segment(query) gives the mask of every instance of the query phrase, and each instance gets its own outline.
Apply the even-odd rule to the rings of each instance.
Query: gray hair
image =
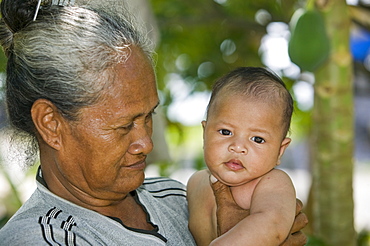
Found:
[[[8,59],[5,92],[8,115],[12,126],[35,137],[35,128],[31,116],[31,107],[36,100],[41,98],[49,100],[56,106],[66,119],[76,120],[80,109],[96,102],[99,98],[99,93],[108,81],[102,81],[101,75],[114,65],[127,60],[131,51],[130,46],[138,46],[151,60],[153,52],[151,44],[144,34],[138,30],[132,19],[122,12],[115,14],[108,12],[101,7],[87,6],[80,7],[74,6],[58,6],[44,4],[52,1],[44,1],[34,22],[33,20],[38,0],[2,0],[1,4],[0,37],[0,42]]]

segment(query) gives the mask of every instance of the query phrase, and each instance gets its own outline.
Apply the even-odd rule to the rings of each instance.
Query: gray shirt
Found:
[[[37,181],[37,188],[33,194],[0,231],[0,245],[144,245],[148,246],[155,245],[168,245],[185,246],[196,245],[188,229],[188,215],[185,186],[179,182],[168,178],[153,178],[145,179],[144,184],[132,193],[138,203],[142,205],[147,215],[148,222],[152,223],[155,229],[151,231],[130,228],[126,226],[116,218],[110,218],[72,203],[57,196],[49,191],[41,176],[41,172],[38,172]]]

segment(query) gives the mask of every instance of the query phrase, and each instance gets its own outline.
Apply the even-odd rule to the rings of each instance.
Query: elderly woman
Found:
[[[126,17],[105,12],[102,8],[72,6],[73,1],[1,0],[0,41],[8,58],[6,88],[6,99],[10,121],[17,130],[27,133],[37,141],[41,163],[37,176],[37,189],[29,199],[0,231],[1,244],[8,245],[195,245],[194,241],[188,229],[187,205],[184,185],[167,178],[144,179],[145,158],[152,149],[152,116],[159,103],[150,47],[144,37]],[[291,236],[287,245],[301,245],[306,236]],[[220,216],[226,217],[228,213],[238,211],[220,203]],[[216,198],[228,194],[224,187],[215,187]],[[306,224],[299,223],[297,231]]]

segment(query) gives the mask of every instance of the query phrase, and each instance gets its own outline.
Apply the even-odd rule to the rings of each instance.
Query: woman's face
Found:
[[[75,122],[66,122],[68,130],[63,133],[62,148],[57,152],[58,156],[53,164],[53,173],[67,190],[80,200],[91,199],[101,202],[105,200],[120,200],[143,183],[144,176],[145,160],[147,155],[153,148],[151,137],[152,133],[152,115],[158,104],[158,99],[154,72],[148,58],[138,49],[133,46],[131,55],[127,62],[118,65],[107,74],[111,80],[101,93],[102,97],[97,104],[85,108],[80,111],[79,120]]]

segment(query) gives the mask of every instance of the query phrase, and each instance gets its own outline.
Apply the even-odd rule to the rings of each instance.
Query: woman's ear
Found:
[[[54,149],[59,150],[61,146],[61,129],[62,125],[63,117],[59,112],[55,105],[51,101],[44,99],[37,99],[34,103],[31,109],[31,113],[32,119],[38,133],[45,143]]]
[[[288,147],[291,142],[291,138],[284,138],[282,142],[280,147],[279,154],[277,162],[277,166],[278,165],[280,164],[280,160],[284,153],[287,147]]]

